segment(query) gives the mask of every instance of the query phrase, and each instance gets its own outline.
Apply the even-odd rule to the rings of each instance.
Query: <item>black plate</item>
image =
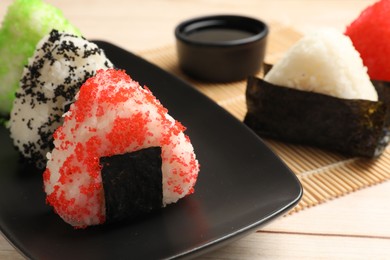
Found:
[[[0,223],[1,231],[14,246],[26,257],[36,259],[152,259],[183,257],[193,257],[231,241],[266,223],[290,209],[298,202],[302,194],[302,188],[296,177],[263,143],[255,134],[212,101],[184,82],[140,58],[107,42],[97,41],[115,65],[126,70],[131,76],[143,85],[147,85],[169,110],[171,115],[180,121],[188,128],[187,133],[190,137],[201,165],[201,170],[194,194],[177,202],[136,222],[125,222],[88,228],[83,230],[76,230],[61,220],[45,203],[41,173],[22,164],[13,148],[8,131],[1,126],[0,131]]]

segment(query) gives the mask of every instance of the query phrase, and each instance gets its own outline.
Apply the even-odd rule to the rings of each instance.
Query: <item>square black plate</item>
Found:
[[[96,41],[116,66],[123,69],[142,85],[147,85],[175,118],[183,123],[189,129],[185,132],[190,136],[201,166],[195,193],[178,202],[135,222],[124,222],[87,228],[83,230],[76,230],[61,220],[45,203],[41,173],[23,164],[14,150],[8,132],[3,126],[0,129],[0,227],[2,232],[13,245],[27,258],[37,259],[156,259],[195,256],[215,248],[242,236],[286,212],[298,202],[302,194],[302,188],[296,177],[266,145],[249,129],[223,109],[189,85],[152,64],[124,50],[106,42]]]

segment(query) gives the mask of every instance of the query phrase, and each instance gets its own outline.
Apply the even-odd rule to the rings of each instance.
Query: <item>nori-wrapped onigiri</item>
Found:
[[[246,93],[248,111],[243,122],[261,136],[298,144],[311,145],[353,156],[374,157],[380,155],[386,147],[390,138],[390,133],[386,125],[388,114],[387,106],[382,102],[363,100],[341,99],[326,95],[273,85],[261,79],[255,78],[249,78]]]
[[[136,216],[140,213],[154,209],[158,204],[155,196],[145,203],[130,204],[114,200],[109,200],[104,196],[112,193],[106,189],[111,187],[110,178],[124,177],[137,179],[142,183],[145,178],[153,182],[153,190],[162,190],[162,194],[155,194],[163,197],[160,205],[164,206],[192,193],[198,175],[199,167],[189,137],[184,134],[184,127],[170,116],[167,111],[147,88],[143,88],[122,71],[110,69],[98,71],[95,76],[87,80],[80,89],[75,101],[65,115],[64,123],[55,131],[54,140],[55,147],[49,155],[49,160],[43,176],[47,201],[66,222],[76,227],[82,227],[110,222],[110,216],[119,219]],[[151,158],[142,162],[144,168],[154,165],[160,165],[154,149],[151,155],[133,156],[135,152],[149,149],[154,147],[159,148],[161,160],[161,167],[154,167],[144,173],[140,173],[136,170],[126,171],[132,168],[137,169],[141,166],[132,166],[137,158]],[[114,201],[116,205],[125,205],[126,210],[119,210],[112,215],[106,209],[112,209],[111,205],[107,205],[110,201]],[[138,190],[140,183],[135,183],[129,188]],[[121,192],[112,196],[127,199]],[[147,174],[144,178],[137,178],[139,174]],[[119,186],[130,182],[121,180]],[[161,188],[154,183],[161,180]],[[145,204],[153,205],[145,210]],[[115,191],[121,189],[113,185]],[[122,174],[122,169],[126,169]]]
[[[389,141],[389,110],[386,97],[378,99],[378,94],[370,79],[359,55],[348,38],[334,30],[325,30],[304,37],[286,53],[283,59],[279,62],[265,75],[264,80],[256,78],[249,78],[247,86],[246,97],[248,110],[244,122],[262,137],[269,137],[289,142],[316,146],[339,152],[347,155],[371,157],[380,155]],[[381,94],[388,93],[382,85],[380,89]]]

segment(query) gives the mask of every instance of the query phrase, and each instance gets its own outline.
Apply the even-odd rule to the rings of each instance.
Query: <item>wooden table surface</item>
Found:
[[[173,28],[182,20],[201,15],[226,13],[248,15],[270,22],[277,22],[305,33],[320,27],[331,26],[343,31],[346,25],[359,14],[363,8],[375,1],[369,0],[274,0],[156,0],[112,0],[108,1],[98,0],[68,1],[48,0],[46,1],[62,9],[64,13],[83,33],[86,38],[107,40],[133,52],[174,44]],[[379,185],[361,190],[318,206],[278,219],[257,231],[225,247],[201,256],[200,259],[366,259],[390,259],[390,181]],[[22,259],[18,252],[0,235],[0,259]],[[2,19],[11,0],[0,0],[0,20]]]

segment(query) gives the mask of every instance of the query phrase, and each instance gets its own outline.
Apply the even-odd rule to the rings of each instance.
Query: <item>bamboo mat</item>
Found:
[[[274,150],[293,172],[297,175],[303,186],[304,191],[302,199],[299,203],[290,213],[297,212],[303,209],[311,207],[358,190],[367,187],[380,183],[386,180],[390,179],[390,152],[388,147],[382,156],[375,160],[356,158],[350,158],[326,151],[315,148],[283,143],[272,140],[265,140],[269,147]],[[196,87],[203,93],[212,99],[218,104],[240,120],[242,121],[246,113],[245,95],[246,81],[242,81],[225,84],[214,84],[195,81],[185,76],[178,67],[175,46],[167,46],[165,47],[141,52],[139,55],[151,62],[187,81]],[[266,62],[273,63],[278,60],[289,47],[301,37],[301,34],[288,27],[272,23],[267,48]]]

